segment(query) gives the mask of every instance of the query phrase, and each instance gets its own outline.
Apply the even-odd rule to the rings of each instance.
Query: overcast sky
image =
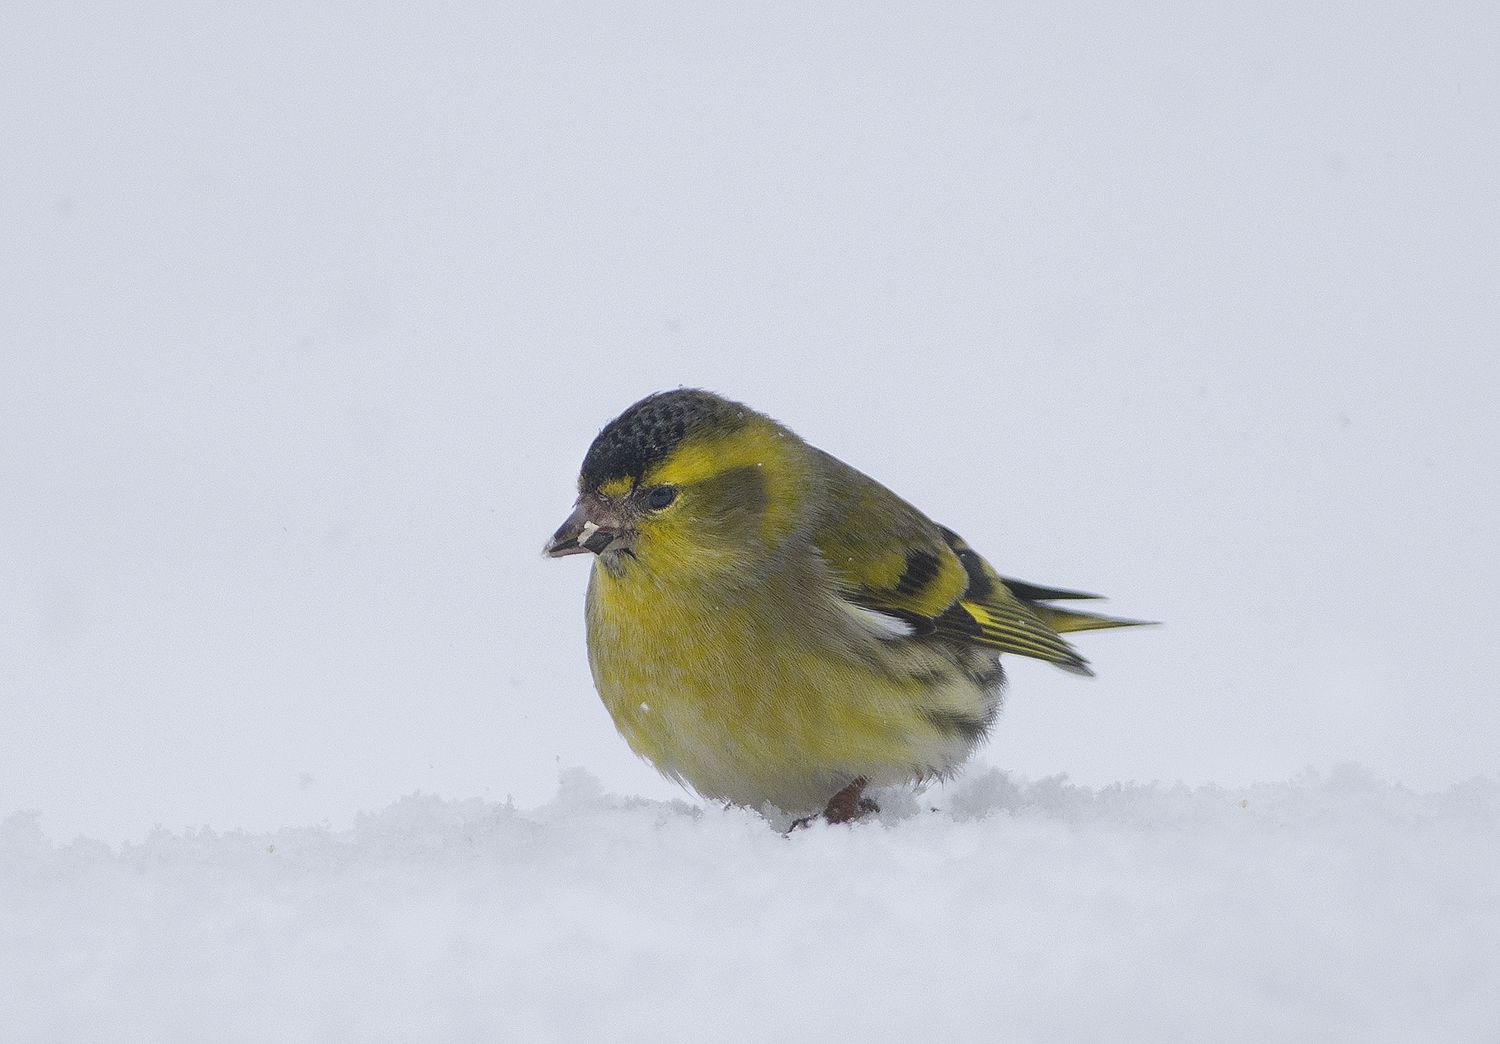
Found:
[[[559,767],[583,766],[621,793],[679,794],[625,748],[592,690],[583,650],[584,560],[543,561],[539,547],[569,509],[578,462],[597,428],[647,391],[700,384],[763,409],[957,529],[1005,574],[1111,595],[1108,610],[1166,621],[1161,629],[1079,636],[1097,679],[1017,662],[1004,718],[981,763],[1073,779],[1251,782],[1351,760],[1424,789],[1500,770],[1500,648],[1494,626],[1500,367],[1500,18],[1491,4],[808,5],[329,5],[35,5],[10,13],[0,47],[0,812],[35,807],[52,836],[136,837],[153,824],[261,828],[351,817],[414,790],[535,802],[554,792]]]

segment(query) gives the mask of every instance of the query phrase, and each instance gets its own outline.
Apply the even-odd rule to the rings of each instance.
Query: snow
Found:
[[[0,1038],[9,1042],[66,1040],[914,1040],[994,1041],[1201,1040],[1475,1041],[1494,1038],[1500,971],[1500,781],[1485,778],[1422,794],[1351,767],[1243,789],[1157,785],[1075,786],[1060,778],[1024,781],[990,769],[916,797],[891,795],[876,820],[780,835],[755,813],[610,795],[584,770],[565,771],[555,798],[537,807],[413,794],[341,831],[323,825],[264,833],[160,830],[117,849],[88,839],[54,844],[25,812],[5,820],[0,845]]]

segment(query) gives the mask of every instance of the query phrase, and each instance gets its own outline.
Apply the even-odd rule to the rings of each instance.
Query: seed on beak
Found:
[[[586,522],[580,535],[579,542],[581,546],[597,554],[602,553],[616,538],[618,534],[613,531],[602,528],[592,522]]]
[[[599,515],[606,524],[602,525],[588,517],[590,505],[580,503],[555,534],[543,551],[552,558],[589,552],[600,554],[613,546],[617,549],[628,545],[628,540],[622,536],[622,526],[617,524],[612,514],[604,512]],[[593,510],[600,511],[595,504]]]

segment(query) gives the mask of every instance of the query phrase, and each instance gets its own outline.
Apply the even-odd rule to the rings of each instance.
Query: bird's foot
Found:
[[[820,815],[827,823],[836,824],[851,822],[867,814],[880,812],[879,806],[871,799],[861,795],[868,781],[863,777],[856,779],[833,795]],[[809,816],[794,820],[788,829],[788,833],[810,826],[820,816]]]

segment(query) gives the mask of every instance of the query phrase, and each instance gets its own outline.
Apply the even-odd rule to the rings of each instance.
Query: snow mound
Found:
[[[157,831],[117,850],[86,838],[60,844],[45,838],[34,813],[17,812],[0,824],[0,1040],[129,1040],[879,1040],[1478,1040],[1496,1032],[1493,998],[1500,990],[1500,782],[1486,778],[1423,795],[1351,767],[1246,789],[1122,784],[1098,789],[989,772],[917,797],[890,795],[873,821],[780,835],[752,812],[607,796],[586,772],[565,771],[556,798],[538,809],[412,794],[347,829],[287,828],[269,834]]]

